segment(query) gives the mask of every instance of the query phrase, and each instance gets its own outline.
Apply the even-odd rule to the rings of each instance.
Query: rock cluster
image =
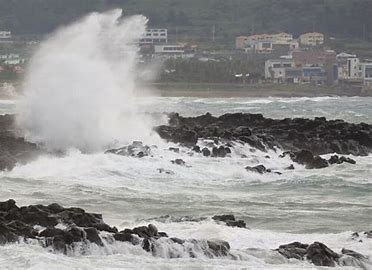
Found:
[[[368,260],[365,256],[352,250],[344,249],[341,250],[341,254],[336,253],[324,244],[319,242],[315,242],[312,244],[303,244],[299,242],[294,242],[289,244],[279,246],[276,250],[285,257],[289,259],[305,260],[305,259],[317,266],[324,266],[333,267],[337,265],[354,266],[359,266],[363,267],[363,262],[367,262]]]
[[[16,136],[13,123],[14,123],[14,116],[10,115],[4,115],[0,117],[0,170],[12,170],[17,163],[25,163],[31,160],[43,151],[39,148],[38,148],[36,144],[30,143],[24,140],[24,138]]]
[[[117,149],[111,149],[106,151],[105,153],[108,154],[110,153],[124,156],[128,156],[141,158],[146,156],[150,156],[151,154],[151,147],[147,145],[143,145],[143,142],[139,141],[135,141],[131,144]]]
[[[372,148],[372,126],[364,123],[356,124],[348,123],[342,120],[331,120],[327,121],[325,117],[320,117],[313,119],[296,118],[292,119],[288,118],[280,120],[265,118],[260,114],[237,113],[233,114],[226,114],[219,117],[215,117],[208,113],[204,115],[196,117],[183,117],[176,113],[169,114],[169,125],[158,126],[156,130],[163,139],[177,143],[181,143],[187,145],[195,145],[199,138],[221,138],[245,142],[256,148],[263,150],[265,149],[279,147],[285,150],[292,151],[308,150],[316,155],[320,155],[329,153],[348,154],[352,154],[358,156],[364,156],[371,152]]]
[[[224,222],[227,226],[232,227],[246,228],[246,222],[245,224],[244,220],[236,220],[235,216],[230,214],[226,215],[217,215],[212,217],[213,220],[217,221]]]
[[[220,240],[186,240],[170,237],[164,232],[159,232],[157,228],[152,224],[131,229],[125,229],[121,231],[114,227],[110,226],[104,222],[101,214],[88,213],[84,210],[80,208],[65,208],[55,203],[47,206],[41,205],[34,205],[18,207],[13,199],[4,202],[0,202],[0,245],[14,242],[25,241],[32,239],[39,241],[42,246],[46,247],[50,247],[57,252],[67,253],[74,248],[75,244],[84,244],[93,243],[99,246],[104,246],[106,242],[115,241],[126,242],[136,245],[140,245],[145,251],[151,252],[156,256],[158,240],[162,240],[171,245],[181,245],[184,250],[192,257],[196,257],[195,250],[197,250],[208,257],[230,256],[230,246],[228,242]],[[170,258],[180,256],[180,254],[169,254]]]

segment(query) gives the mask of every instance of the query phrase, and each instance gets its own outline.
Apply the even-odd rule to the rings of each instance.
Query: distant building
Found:
[[[197,51],[197,46],[193,45],[185,44],[165,44],[159,45],[161,44],[157,45],[154,45],[154,50],[155,56],[174,57],[187,58],[191,58],[195,57],[196,49]]]
[[[167,43],[168,41],[168,33],[167,29],[148,29],[144,35],[140,40],[140,45],[147,45],[156,44]]]
[[[293,35],[286,33],[282,32],[277,34],[259,34],[248,36],[240,36],[236,38],[235,44],[237,49],[243,50],[247,52],[251,52],[259,54],[268,54],[272,53],[275,49],[275,47],[280,47],[280,45],[285,45],[285,49],[288,51],[296,49],[299,47],[299,43],[293,39]]]
[[[335,63],[336,61],[336,52],[332,50],[309,50],[307,51],[294,51],[292,54],[293,59],[296,64],[296,66],[324,66],[327,62],[331,62]]]
[[[12,36],[10,31],[0,31],[0,43],[10,43],[12,42],[11,38],[12,40]]]
[[[354,54],[350,54],[345,52],[343,52],[336,55],[336,58],[338,70],[338,76],[339,80],[343,80],[347,78],[349,76],[348,71],[349,71],[348,66],[348,59],[356,58],[358,57]]]
[[[284,82],[286,78],[286,70],[295,68],[295,64],[293,60],[289,59],[276,59],[274,60],[267,60],[265,63],[265,79],[270,79],[276,81],[280,81]]]
[[[7,65],[18,65],[23,64],[25,63],[25,59],[21,58],[20,55],[16,54],[6,54],[4,55],[0,55],[0,64],[1,62]]]
[[[324,39],[325,41],[324,34],[316,32],[309,32],[311,33],[307,33],[300,35],[299,40],[301,45],[306,46],[316,46],[324,44]]]
[[[361,79],[362,77],[362,66],[361,66],[359,58],[353,57],[347,59],[347,76],[344,78],[350,80],[354,80]]]
[[[366,63],[361,63],[362,71],[362,77],[364,81],[364,85],[371,89],[372,85],[372,62],[364,62]]]

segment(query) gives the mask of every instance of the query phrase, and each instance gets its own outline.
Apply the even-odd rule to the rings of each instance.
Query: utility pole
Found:
[[[212,32],[212,38],[213,44],[215,42],[215,38],[216,30],[215,25],[213,25]]]
[[[176,26],[176,45],[178,42],[178,26]]]

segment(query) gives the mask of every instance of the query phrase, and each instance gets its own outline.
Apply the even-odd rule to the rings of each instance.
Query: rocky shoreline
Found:
[[[169,118],[169,125],[162,125],[154,128],[162,139],[187,147],[194,152],[199,153],[206,157],[214,157],[223,158],[230,155],[234,146],[238,144],[248,145],[252,152],[259,150],[265,152],[271,150],[279,152],[278,156],[283,157],[288,155],[293,162],[303,165],[309,169],[324,168],[334,164],[348,163],[355,164],[355,160],[341,155],[365,156],[372,152],[372,125],[364,123],[356,124],[346,122],[342,120],[327,120],[323,117],[312,119],[297,118],[275,119],[266,118],[259,114],[246,114],[240,113],[223,115],[219,117],[215,117],[208,113],[197,117],[183,117],[176,113],[168,114]],[[16,164],[23,164],[46,152],[40,147],[16,135],[13,115],[0,116],[0,170],[12,170]],[[130,145],[106,151],[108,153],[140,157],[148,156],[151,148],[138,141]],[[253,167],[246,170],[261,173],[270,172],[270,168]],[[337,153],[327,161],[319,155],[331,153]],[[169,150],[177,152],[177,147]],[[288,169],[294,167],[289,165]]]
[[[253,151],[258,150],[265,152],[271,150],[276,151],[285,151],[280,157],[289,156],[293,162],[301,164],[310,169],[324,168],[334,164],[348,163],[355,164],[353,159],[339,155],[367,156],[372,150],[372,125],[364,123],[356,124],[346,122],[342,120],[328,120],[323,117],[312,119],[297,118],[275,119],[266,118],[261,114],[246,114],[240,113],[223,115],[219,117],[215,117],[208,113],[197,117],[183,117],[176,113],[171,113],[169,117],[169,124],[156,127],[155,129],[162,138],[167,141],[180,144],[191,148],[196,152],[201,152],[204,156],[219,157],[224,157],[231,153],[231,147],[237,144],[248,144]],[[202,140],[209,140],[209,145],[202,147],[197,144]],[[320,155],[338,153],[327,160],[323,159]],[[267,172],[266,168],[262,168],[259,172]]]
[[[28,162],[45,152],[40,148],[36,144],[25,141],[25,139],[21,137],[16,135],[14,124],[15,119],[14,115],[2,115],[0,118],[0,171],[5,170],[12,170],[16,164],[23,164]]]
[[[229,242],[218,239],[181,239],[169,236],[166,232],[161,232],[153,224],[119,231],[116,227],[110,226],[103,221],[102,215],[94,213],[88,213],[84,209],[73,207],[65,208],[55,203],[48,205],[33,205],[18,207],[15,201],[11,199],[0,203],[0,245],[14,243],[36,241],[43,247],[55,253],[74,254],[74,250],[79,249],[84,256],[84,247],[92,244],[102,247],[118,242],[124,242],[130,245],[138,246],[154,256],[161,256],[162,246],[171,246],[165,255],[169,258],[180,258],[186,252],[191,259],[201,255],[211,259],[221,257],[234,260],[240,259],[232,251]],[[363,268],[365,263],[369,263],[369,258],[352,250],[342,249],[341,253],[336,253],[323,244],[318,242],[309,245],[296,242],[280,246],[274,251],[288,259],[306,260],[311,263],[318,266],[358,266]],[[244,220],[238,220],[232,215],[219,215],[212,218],[215,222],[232,227],[247,228]],[[370,232],[367,236],[372,237]]]

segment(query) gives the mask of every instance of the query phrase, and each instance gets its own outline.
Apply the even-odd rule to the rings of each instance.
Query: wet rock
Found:
[[[162,138],[172,142],[195,145],[198,139],[213,138],[217,138],[217,141],[226,140],[233,142],[243,141],[254,148],[263,151],[279,148],[283,150],[296,152],[306,149],[310,150],[315,157],[321,155],[331,153],[360,156],[364,156],[372,152],[372,126],[364,123],[356,124],[350,123],[340,120],[329,120],[322,118],[309,119],[297,118],[291,119],[287,118],[282,120],[265,118],[260,114],[252,114],[237,113],[233,114],[226,114],[219,117],[214,117],[209,114],[196,117],[183,117],[178,114],[170,114],[169,125],[157,127],[156,130]],[[315,158],[317,163],[317,167],[326,165],[321,159]]]
[[[331,267],[335,266],[341,256],[327,247],[327,246],[319,242],[315,242],[311,245],[299,243],[300,242],[296,242],[285,245],[280,245],[277,251],[288,259],[292,258],[300,260],[308,259],[312,263],[317,266],[331,266]]]
[[[282,157],[286,155],[289,155],[291,159],[295,162],[305,166],[308,169],[318,169],[325,168],[329,166],[328,161],[318,156],[314,156],[313,153],[307,150],[300,150],[302,151],[294,152],[289,152],[283,153]]]
[[[25,141],[25,139],[21,137],[18,137],[14,131],[14,122],[15,117],[12,115],[0,115],[0,171],[5,170],[11,171],[17,164],[24,164],[36,158],[45,152],[35,144]]]
[[[13,209],[18,209],[17,205],[16,207],[16,202],[14,200],[10,199],[10,200],[4,202],[0,202],[0,211],[7,212]]]
[[[216,221],[220,221],[225,222],[230,220],[231,221],[235,221],[235,216],[231,214],[226,214],[228,215],[216,215],[211,218]]]
[[[207,148],[203,148],[202,151],[203,156],[207,157],[211,156],[211,151]]]
[[[10,243],[18,241],[19,237],[16,233],[13,232],[13,230],[4,224],[0,223],[0,245],[3,245],[7,243]]]
[[[352,250],[350,250],[343,248],[341,251],[342,254],[350,256],[355,258],[359,260],[367,260],[367,257],[359,253]]]
[[[214,256],[220,257],[221,256],[226,256],[228,255],[230,250],[230,246],[228,242],[220,240],[209,240],[208,242],[207,240],[208,247],[212,252]]]
[[[201,151],[200,146],[197,145],[192,148],[192,149],[194,152],[201,153]]]
[[[168,175],[174,175],[175,173],[171,170],[166,169],[162,168],[158,168],[160,169],[157,169],[159,173],[164,173]]]
[[[113,235],[115,240],[123,242],[131,242],[132,244],[133,240],[133,235],[130,233],[119,232],[121,233],[117,233]]]
[[[254,167],[248,166],[245,167],[245,168],[247,171],[256,173],[263,174],[268,172],[265,166],[263,165],[259,165]]]
[[[289,259],[294,258],[300,260],[304,260],[305,256],[307,253],[307,248],[310,246],[306,244],[302,244],[299,242],[294,242],[286,245],[282,245],[276,250],[285,257]]]
[[[125,156],[136,157],[140,158],[148,156],[152,155],[151,154],[151,150],[150,146],[145,145],[140,141],[135,141],[131,144],[117,149],[111,149],[106,151],[105,153],[108,154],[108,153]]]
[[[246,228],[246,223],[242,220],[236,220],[235,216],[233,215],[217,215],[212,217],[213,220],[218,221],[224,222],[227,226],[232,227]]]
[[[330,249],[325,245],[323,243],[317,242],[312,243],[307,249],[307,253],[306,255],[308,260],[312,262],[314,265],[319,266],[329,266],[333,267],[335,266],[337,261],[340,257],[341,256]]]
[[[212,152],[212,156],[214,157],[218,157],[223,158],[227,156],[227,154],[231,153],[231,151],[228,147],[220,146],[221,147],[216,148],[218,147],[213,147]]]
[[[173,147],[169,147],[169,151],[176,152],[174,153],[179,153],[180,151],[180,149],[178,148]]]
[[[372,238],[372,231],[367,232],[363,233],[365,234],[367,238]]]
[[[295,168],[293,164],[292,164],[286,168],[284,169],[289,170],[295,170]]]
[[[149,224],[148,227],[148,233],[150,237],[153,237],[158,235],[158,230],[155,225],[151,224]]]
[[[176,160],[172,160],[171,163],[174,164],[182,166],[185,166],[186,164],[186,162],[184,160],[180,159],[174,159]]]
[[[356,161],[350,158],[342,156],[340,158],[338,155],[334,155],[328,160],[329,164],[341,164],[345,162],[348,163],[352,164],[356,164]]]
[[[146,252],[151,252],[156,256],[157,248],[161,247],[163,242],[157,243],[162,238],[166,238],[165,242],[181,245],[184,252],[190,252],[190,256],[195,256],[193,249],[200,250],[208,257],[229,256],[230,245],[227,242],[219,240],[186,240],[175,238],[169,238],[166,232],[159,232],[157,227],[152,224],[124,230],[119,232],[115,227],[111,227],[107,224],[103,222],[102,215],[93,213],[87,213],[84,209],[73,207],[69,208],[65,208],[57,204],[52,204],[47,206],[39,205],[32,205],[25,207],[18,207],[13,199],[5,202],[0,202],[0,245],[26,240],[32,238],[38,240],[42,247],[52,247],[54,251],[68,254],[76,251],[83,252],[88,246],[90,242],[102,247],[106,244],[102,240],[103,237],[109,244],[115,241],[128,242],[134,245],[140,245]],[[33,228],[35,224],[47,227],[39,232]],[[56,227],[55,220],[67,226]],[[170,252],[169,258],[178,258],[179,256]],[[101,231],[105,231],[104,235]]]
[[[85,228],[84,230],[86,234],[86,239],[93,243],[94,243],[100,246],[103,246],[103,243],[99,235],[99,233],[97,229],[95,228]]]

